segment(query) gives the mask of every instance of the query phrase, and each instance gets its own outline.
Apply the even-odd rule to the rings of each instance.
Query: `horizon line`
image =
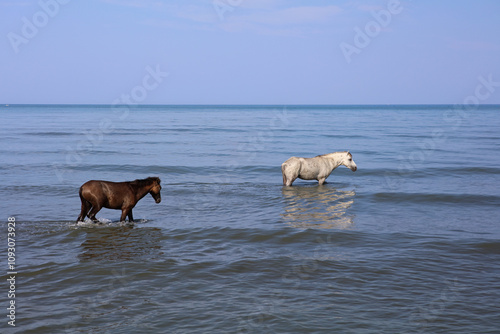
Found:
[[[321,103],[313,104],[216,104],[218,103],[212,104],[113,104],[91,103],[16,103],[12,104],[8,103],[0,103],[0,107],[21,106],[112,106],[121,107],[125,106],[134,108],[135,107],[163,106],[170,107],[176,107],[183,106],[192,107],[215,106],[254,106],[258,107],[277,106],[292,106],[290,107],[301,106],[335,107],[337,106],[341,107],[348,106],[465,106],[464,104],[442,103],[413,103],[415,104],[407,103],[398,103],[392,104],[388,103],[368,104],[319,104]],[[490,104],[479,104],[474,106],[470,105],[466,105],[469,107],[494,106],[500,106],[500,103],[492,103]]]

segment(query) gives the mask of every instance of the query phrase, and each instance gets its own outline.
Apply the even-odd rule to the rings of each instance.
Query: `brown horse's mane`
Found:
[[[133,181],[130,181],[130,184],[140,187],[151,185],[151,184],[156,183],[160,184],[161,182],[160,178],[158,177],[149,177],[145,179],[137,179]]]

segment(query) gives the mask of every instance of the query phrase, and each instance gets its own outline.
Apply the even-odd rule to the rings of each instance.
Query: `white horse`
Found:
[[[321,155],[311,158],[292,157],[285,161],[281,166],[283,177],[283,185],[290,186],[298,178],[306,180],[318,180],[320,186],[323,184],[332,171],[341,165],[345,166],[352,170],[353,172],[357,170],[357,166],[352,159],[352,153],[344,151]]]

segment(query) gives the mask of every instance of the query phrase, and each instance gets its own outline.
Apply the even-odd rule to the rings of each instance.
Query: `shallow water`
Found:
[[[0,299],[5,311],[2,332],[23,333],[457,333],[498,333],[500,260],[500,134],[499,106],[489,106],[470,111],[450,106],[149,106],[131,108],[104,106],[1,106],[0,212],[5,223],[0,236],[7,243],[7,218],[16,219],[16,297],[7,299],[8,284]],[[81,207],[77,188],[89,179],[124,181],[158,175],[162,180],[162,203],[156,204],[148,194],[134,209],[135,224],[118,223],[120,211],[104,209],[96,215],[103,224],[74,223]],[[293,187],[283,188],[280,164],[292,155],[306,157],[349,149],[359,169],[354,173],[342,166],[335,170],[322,187],[311,181],[296,180]],[[9,326],[6,308],[13,299],[16,304],[16,328]],[[7,266],[7,252],[2,262]]]

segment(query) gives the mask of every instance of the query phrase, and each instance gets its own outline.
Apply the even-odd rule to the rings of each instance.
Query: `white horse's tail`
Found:
[[[281,166],[282,173],[283,177],[283,185],[286,185],[287,181],[285,173],[286,165],[287,167],[286,163],[283,163]]]

